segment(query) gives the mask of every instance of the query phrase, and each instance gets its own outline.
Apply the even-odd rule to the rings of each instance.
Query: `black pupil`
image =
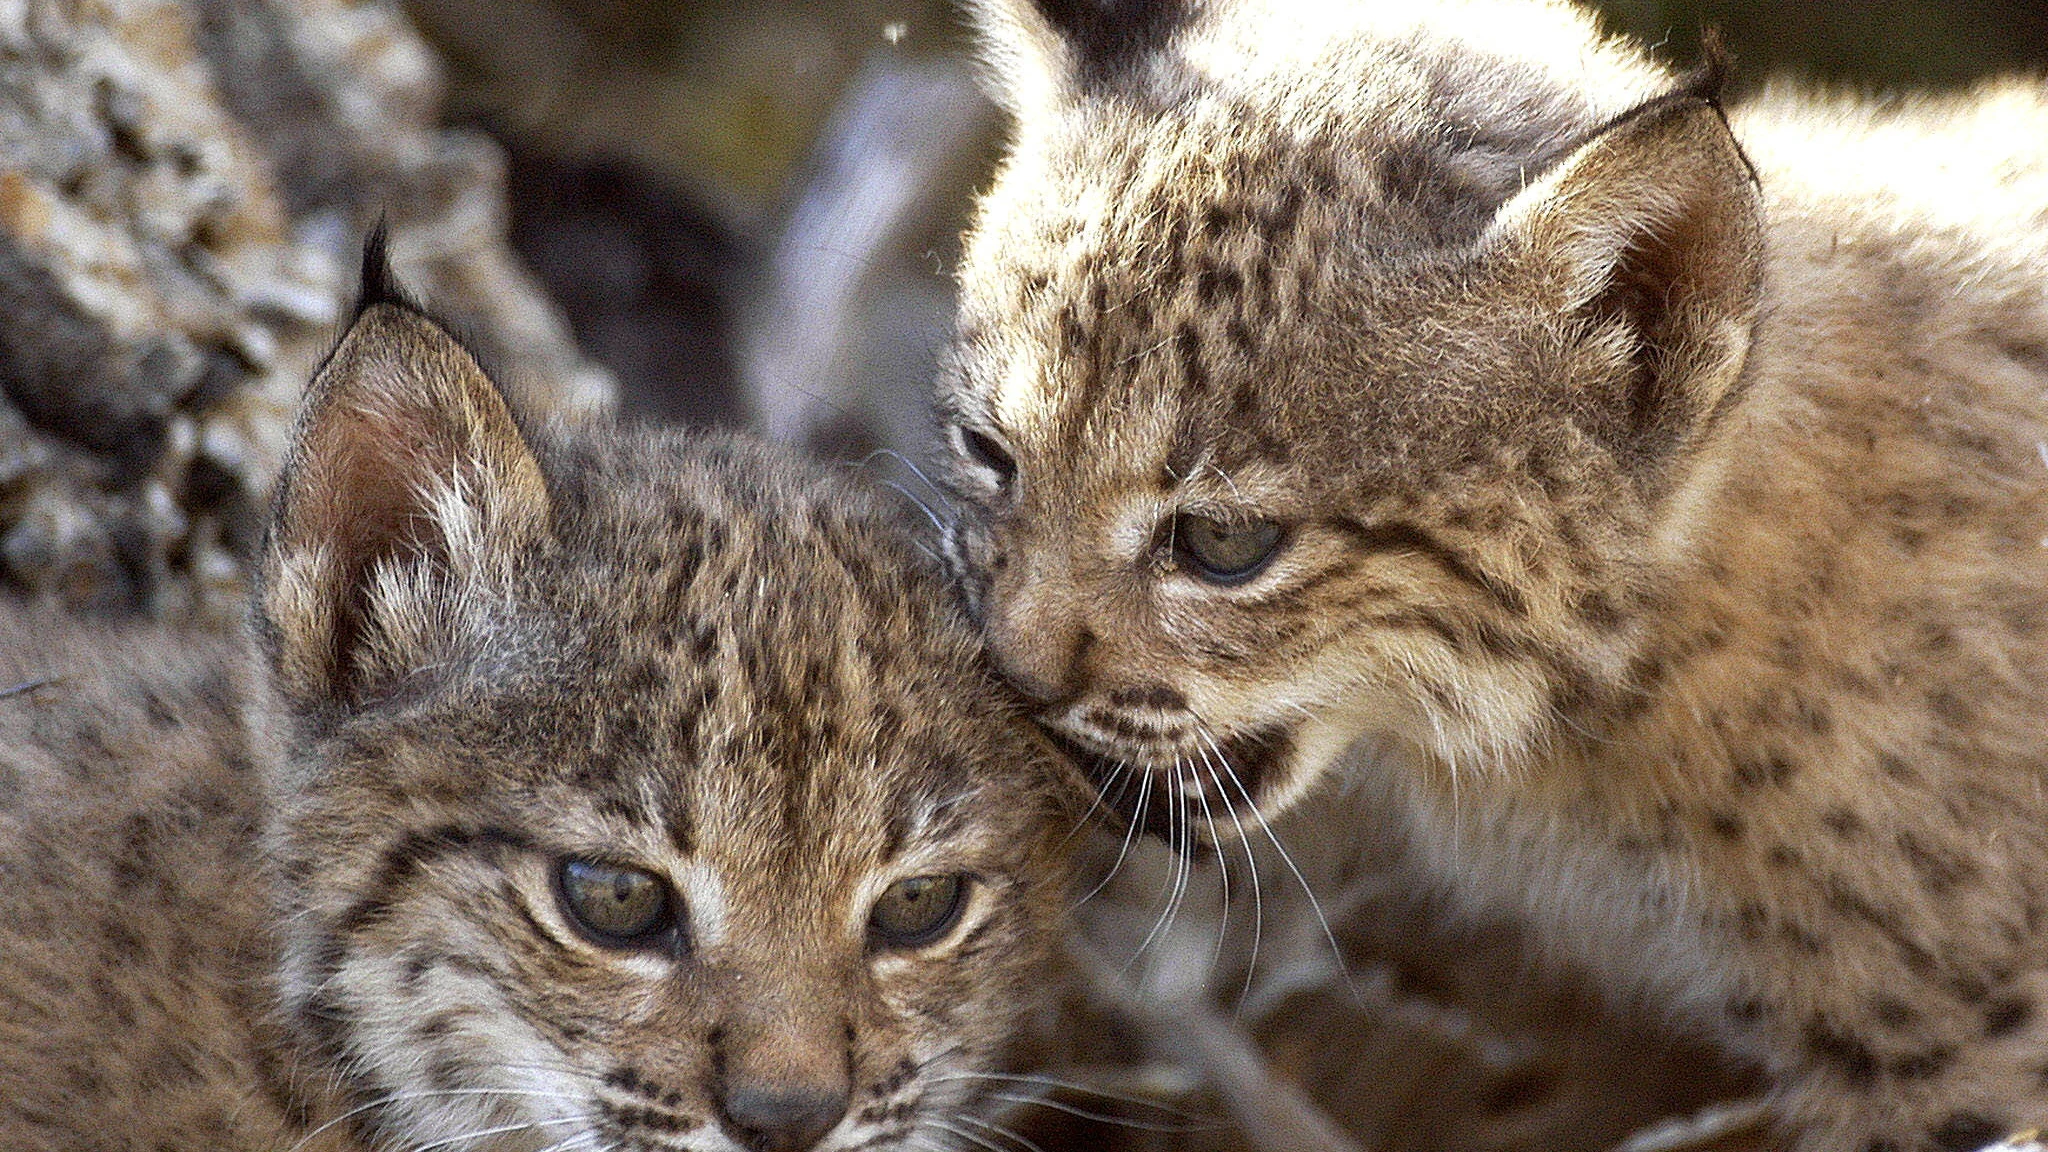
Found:
[[[878,901],[871,918],[872,929],[881,942],[895,946],[909,946],[930,942],[951,925],[961,902],[962,883],[956,876],[931,876],[898,881]]]
[[[1015,474],[1015,463],[1011,456],[989,436],[976,430],[963,427],[961,431],[963,442],[969,454],[978,462],[997,473],[1000,483],[1007,484]]]
[[[1281,540],[1282,530],[1279,524],[1264,519],[1232,524],[1202,516],[1182,515],[1175,528],[1176,547],[1202,575],[1221,581],[1243,580],[1255,575],[1274,554]]]
[[[666,887],[655,877],[641,870],[570,860],[562,865],[561,882],[569,911],[581,927],[606,941],[636,943],[659,935],[670,926],[670,903]]]

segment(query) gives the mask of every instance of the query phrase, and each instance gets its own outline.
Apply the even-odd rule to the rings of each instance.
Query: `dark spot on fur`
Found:
[[[1233,316],[1227,321],[1225,329],[1226,337],[1237,352],[1242,355],[1249,356],[1257,350],[1257,340],[1252,329],[1242,316]]]
[[[1801,925],[1788,921],[1780,924],[1779,928],[1780,934],[1792,948],[1807,955],[1818,955],[1826,951],[1826,941]]]
[[[1877,1058],[1866,1043],[1856,1036],[1835,1029],[1822,1018],[1817,1018],[1808,1025],[1805,1036],[1807,1048],[1817,1062],[1835,1070],[1852,1089],[1867,1090],[1874,1083],[1879,1066]]]
[[[1174,344],[1185,384],[1192,392],[1200,393],[1208,391],[1209,381],[1208,372],[1202,358],[1202,341],[1199,333],[1192,323],[1183,322],[1176,329]]]
[[[1923,1080],[1937,1077],[1953,1064],[1956,1055],[1953,1049],[1941,1047],[1896,1058],[1891,1063],[1888,1070],[1894,1078],[1904,1080]]]
[[[1148,708],[1161,711],[1184,711],[1187,707],[1187,700],[1181,692],[1164,683],[1156,682],[1112,691],[1108,698],[1113,705],[1126,708]]]
[[[1836,838],[1846,841],[1855,839],[1864,829],[1863,822],[1854,811],[1840,807],[1828,810],[1822,817],[1822,823]]]
[[[1960,726],[1969,723],[1973,714],[1973,708],[1955,692],[1945,689],[1939,689],[1928,694],[1928,705],[1935,715],[1945,723],[1954,726]]]
[[[1767,862],[1776,869],[1787,870],[1800,866],[1803,858],[1797,850],[1787,845],[1779,844],[1772,847],[1767,854]]]
[[[1760,903],[1750,902],[1743,905],[1737,912],[1736,919],[1739,932],[1744,939],[1753,941],[1761,938],[1770,921],[1769,913]]]
[[[1944,1152],[1973,1152],[2000,1139],[2007,1134],[2007,1125],[2003,1122],[1976,1112],[1958,1111],[1950,1115],[1929,1132],[1929,1139]]]
[[[1797,766],[1782,754],[1774,753],[1761,758],[1753,757],[1744,758],[1737,761],[1733,776],[1735,786],[1742,790],[1753,790],[1767,785],[1786,786],[1797,773]]]
[[[1961,883],[1974,879],[1978,874],[1977,865],[1965,858],[1930,846],[1909,832],[1900,832],[1896,838],[1896,843],[1908,864],[1931,894],[1938,896],[1944,895]]]
[[[2014,996],[1997,1000],[1984,1009],[1984,1035],[1988,1038],[1998,1038],[2017,1032],[2031,1022],[2034,1014],[2034,1004],[2024,997]]]
[[[1919,1017],[1916,1011],[1899,999],[1889,996],[1877,996],[1872,1003],[1873,1013],[1879,1023],[1888,1028],[1896,1030],[1904,1029],[1916,1023]]]
[[[153,690],[144,690],[143,701],[146,717],[151,726],[160,729],[170,728],[177,724],[177,717],[170,707],[158,693]]]
[[[1733,812],[1717,809],[1708,813],[1708,826],[1716,836],[1728,841],[1739,841],[1744,833],[1744,823],[1740,817]]]

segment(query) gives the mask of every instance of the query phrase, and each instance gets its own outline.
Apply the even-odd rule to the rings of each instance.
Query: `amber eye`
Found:
[[[1176,518],[1173,527],[1173,545],[1178,561],[1208,581],[1221,584],[1236,584],[1251,579],[1262,571],[1279,549],[1285,535],[1283,527],[1275,521],[1262,519],[1228,522],[1193,514],[1183,514]]]
[[[996,474],[998,486],[1007,487],[1016,475],[1016,462],[1009,452],[990,435],[962,425],[957,428],[961,451],[972,460]]]
[[[595,942],[610,947],[644,947],[670,941],[677,926],[675,900],[665,882],[646,871],[625,866],[570,859],[561,864],[556,875],[561,900],[571,920]]]
[[[869,923],[871,937],[878,945],[891,948],[914,948],[936,941],[957,922],[965,906],[969,880],[961,875],[917,877],[898,881],[883,893],[874,906]]]

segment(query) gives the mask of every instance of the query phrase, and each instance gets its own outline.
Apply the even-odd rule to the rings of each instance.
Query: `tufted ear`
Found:
[[[372,700],[444,656],[496,561],[544,532],[550,505],[540,466],[499,389],[455,337],[406,300],[389,278],[380,234],[366,248],[362,298],[350,327],[310,385],[289,444],[262,558],[255,618],[258,631],[283,696],[303,712],[319,712]]]
[[[1694,434],[1730,395],[1745,362],[1760,305],[1764,244],[1761,203],[1756,178],[1714,99],[1680,92],[1644,105],[1604,129],[1502,207],[1483,242],[1513,264],[1515,281],[1535,287],[1546,309],[1572,322],[1582,350],[1612,366],[1608,385],[1587,400],[1625,457],[1659,458]]]
[[[1028,120],[1075,90],[1112,82],[1166,47],[1174,32],[1194,16],[1194,0],[966,0],[983,45],[986,81],[992,96],[1013,115]]]

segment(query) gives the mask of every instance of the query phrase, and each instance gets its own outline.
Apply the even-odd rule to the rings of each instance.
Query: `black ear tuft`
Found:
[[[351,325],[373,306],[387,304],[409,311],[424,314],[421,306],[409,296],[392,271],[388,256],[389,239],[387,219],[381,214],[364,240],[357,300],[351,314]]]
[[[1071,48],[1082,83],[1099,83],[1113,80],[1165,48],[1172,35],[1194,17],[1193,4],[1186,0],[1032,0],[1041,16]]]

